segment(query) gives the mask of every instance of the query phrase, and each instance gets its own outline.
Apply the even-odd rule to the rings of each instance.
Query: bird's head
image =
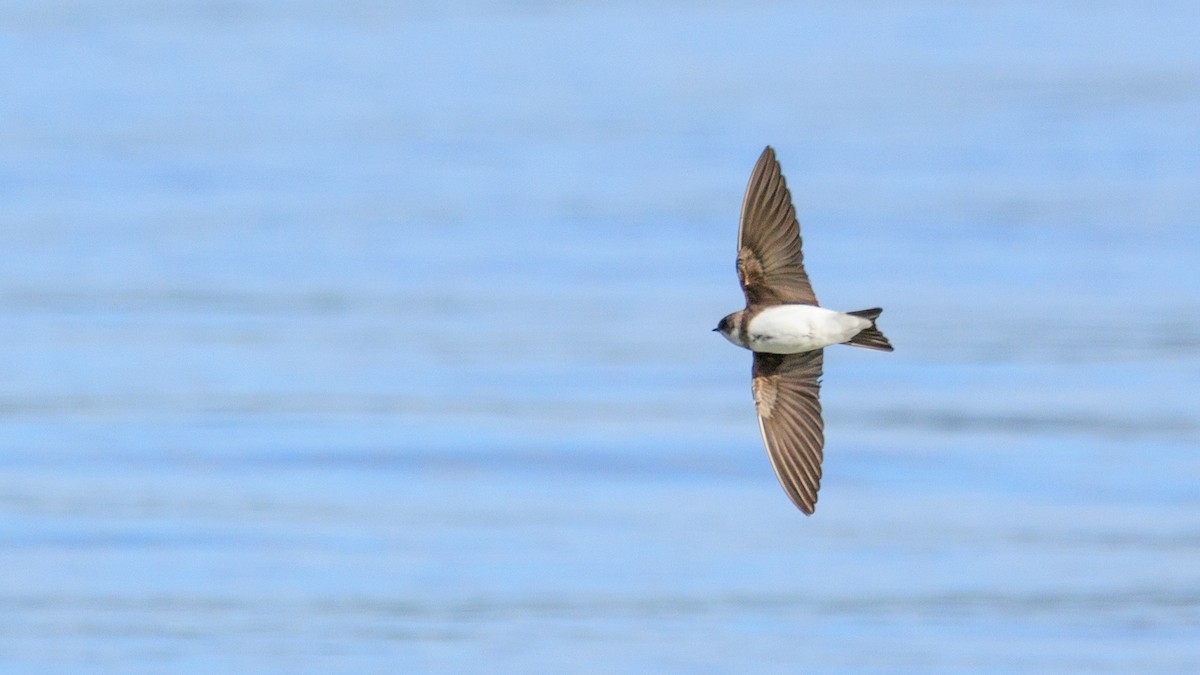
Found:
[[[746,346],[741,341],[741,327],[744,310],[729,314],[721,319],[714,331],[719,333],[732,343],[742,347]]]

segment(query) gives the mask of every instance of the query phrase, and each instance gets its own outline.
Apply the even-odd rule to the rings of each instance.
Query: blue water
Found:
[[[1192,672],[1200,670],[1200,93],[1199,10],[1191,3],[678,3],[70,2],[0,1],[0,525],[0,670],[10,672],[171,673],[397,673]],[[846,310],[879,305],[895,354],[835,348],[826,357],[827,462],[818,513],[806,519],[788,503],[763,454],[748,389],[749,357],[709,331],[742,301],[732,269],[738,209],[749,170],[766,142],[776,146],[802,220],[808,268],[823,304]]]

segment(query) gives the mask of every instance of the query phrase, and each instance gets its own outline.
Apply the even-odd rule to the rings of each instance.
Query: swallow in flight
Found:
[[[738,235],[736,269],[746,302],[746,308],[723,317],[715,329],[732,343],[753,352],[752,389],[762,438],[775,473],[792,502],[807,515],[813,515],[822,473],[824,435],[819,390],[824,348],[837,343],[889,352],[894,349],[875,323],[882,310],[877,308],[841,313],[819,306],[804,268],[799,225],[786,183],[772,147],[765,147],[752,173],[744,196]]]

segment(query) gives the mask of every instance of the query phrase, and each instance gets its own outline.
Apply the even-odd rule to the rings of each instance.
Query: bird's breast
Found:
[[[748,347],[757,352],[787,354],[811,351],[835,344],[845,342],[871,323],[867,320],[812,305],[796,304],[785,304],[765,308],[751,318],[747,327]]]

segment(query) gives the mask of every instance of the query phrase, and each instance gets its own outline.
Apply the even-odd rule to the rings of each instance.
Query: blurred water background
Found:
[[[187,673],[391,673],[1198,672],[1200,646],[1200,8],[1189,2],[489,2],[4,0],[0,6],[0,654],[4,672]],[[749,171],[765,143],[776,146],[802,220],[809,272],[823,304],[844,310],[880,305],[894,355],[836,347],[826,357],[827,463],[817,516],[805,519],[782,494],[762,450],[748,390],[749,357],[709,331],[742,301],[732,268],[738,210]]]

